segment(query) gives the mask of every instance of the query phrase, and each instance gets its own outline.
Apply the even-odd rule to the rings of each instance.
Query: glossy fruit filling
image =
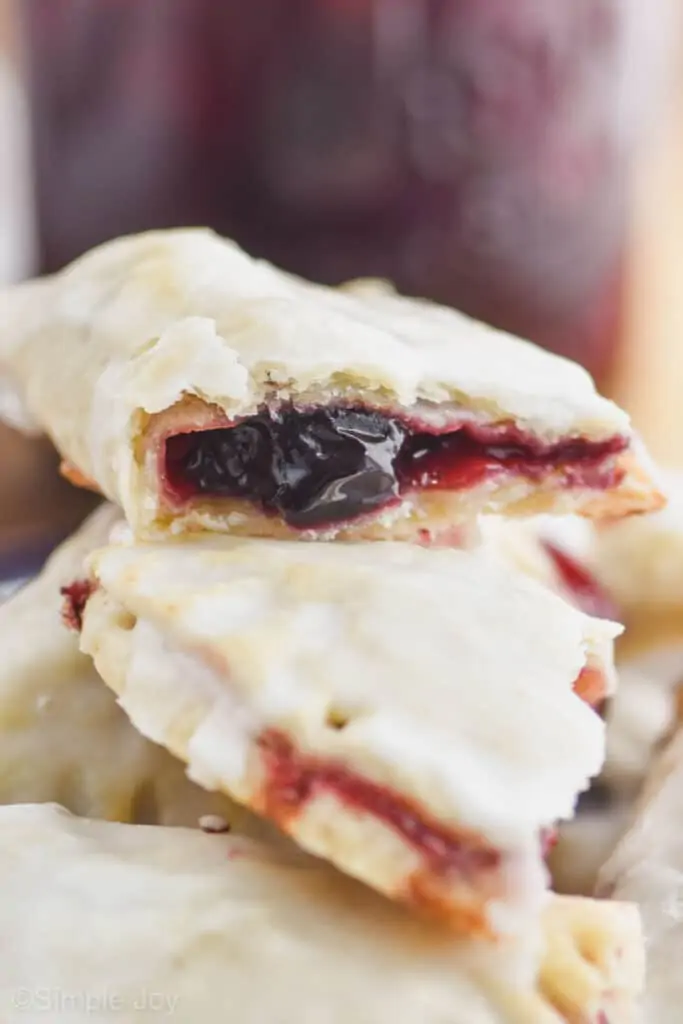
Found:
[[[576,438],[549,446],[509,424],[481,426],[468,421],[441,433],[425,424],[412,424],[383,412],[359,407],[316,408],[304,411],[287,406],[277,409],[267,409],[228,426],[173,435],[166,439],[162,471],[167,499],[176,504],[200,495],[248,500],[281,517],[292,527],[304,529],[350,520],[398,501],[403,495],[420,490],[460,490],[470,488],[491,477],[506,473],[536,481],[551,473],[559,474],[558,485],[571,488],[605,489],[617,485],[621,475],[612,458],[628,445],[621,436],[597,443]]]
[[[326,793],[333,793],[341,803],[358,812],[369,814],[389,826],[425,858],[431,872],[440,875],[456,872],[461,876],[470,877],[499,869],[502,853],[472,831],[449,829],[432,819],[414,802],[389,788],[373,782],[357,774],[340,763],[320,759],[298,752],[288,738],[275,730],[270,730],[261,736],[259,743],[266,771],[266,780],[263,799],[265,812],[284,827],[301,812],[308,801]]]
[[[88,579],[79,579],[66,586],[60,587],[60,593],[63,597],[62,618],[67,627],[77,632],[81,631],[83,623],[83,614],[88,600],[96,588],[96,583]]]

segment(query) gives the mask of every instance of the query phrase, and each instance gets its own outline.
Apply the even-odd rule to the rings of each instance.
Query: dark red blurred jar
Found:
[[[42,269],[52,270],[105,238],[150,227],[205,223],[285,267],[328,283],[359,275],[388,276],[405,292],[433,297],[582,361],[603,380],[616,354],[619,339],[623,253],[628,225],[628,171],[633,140],[625,88],[635,0],[23,0],[34,126]]]

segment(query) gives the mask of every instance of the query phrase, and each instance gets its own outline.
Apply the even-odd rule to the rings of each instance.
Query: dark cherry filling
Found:
[[[615,604],[591,573],[567,552],[548,541],[543,541],[543,546],[553,562],[562,583],[571,596],[572,602],[581,610],[593,616],[619,621],[619,613]]]
[[[553,445],[541,445],[511,424],[483,427],[466,422],[444,434],[411,425],[381,412],[354,407],[320,408],[304,411],[288,406],[277,409],[266,409],[229,427],[178,434],[166,439],[163,470],[167,492],[172,501],[185,501],[198,494],[245,499],[260,503],[264,509],[280,515],[291,526],[304,529],[351,519],[397,501],[403,493],[427,489],[456,490],[471,487],[490,476],[506,472],[536,480],[553,470],[561,471],[565,486],[605,489],[618,483],[621,475],[609,458],[624,450],[628,441],[618,436],[602,443],[577,439]]]
[[[283,826],[300,812],[306,802],[321,792],[333,792],[344,804],[381,820],[397,832],[415,849],[425,857],[431,871],[441,875],[454,870],[465,876],[498,870],[502,854],[474,832],[448,830],[435,821],[430,821],[424,811],[407,798],[385,787],[363,778],[339,763],[324,761],[297,752],[289,739],[275,730],[270,730],[261,736],[259,744],[265,763],[267,777],[264,794],[264,810]]]
[[[60,588],[60,593],[64,599],[62,607],[62,619],[67,627],[77,632],[81,632],[83,614],[86,604],[97,586],[93,581],[86,579],[79,579],[68,585]]]

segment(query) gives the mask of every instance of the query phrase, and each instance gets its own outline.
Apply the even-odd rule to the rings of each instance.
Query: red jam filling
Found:
[[[597,712],[605,698],[606,690],[606,678],[603,670],[595,666],[587,665],[582,668],[574,684],[573,689],[577,696]]]
[[[432,872],[439,874],[454,872],[467,876],[498,870],[502,857],[501,853],[472,831],[447,829],[435,821],[431,821],[415,803],[386,787],[365,779],[339,763],[325,761],[297,752],[286,736],[271,729],[261,736],[259,743],[265,765],[267,778],[264,793],[264,811],[283,825],[299,813],[308,801],[323,793],[332,793],[347,806],[361,813],[370,814],[390,827],[426,859]]]
[[[96,588],[95,582],[87,579],[81,579],[60,588],[60,594],[64,597],[62,608],[62,618],[67,627],[77,632],[81,632],[83,621],[83,613],[88,600]]]
[[[614,602],[603,589],[593,575],[573,557],[550,541],[543,541],[543,546],[553,562],[561,583],[571,596],[573,605],[590,615],[619,622],[619,613]]]
[[[267,409],[228,426],[174,435],[166,438],[162,469],[167,496],[175,503],[189,500],[196,495],[246,499],[260,504],[265,511],[280,515],[291,527],[305,529],[353,519],[398,501],[404,494],[420,490],[458,490],[470,488],[491,477],[505,473],[537,481],[552,472],[559,473],[561,486],[604,490],[618,484],[622,475],[613,458],[627,447],[627,439],[616,437],[600,443],[577,438],[547,446],[510,424],[483,426],[467,422],[442,434],[428,425],[408,423],[377,410],[358,407],[317,408],[305,411],[286,406],[278,409]]]

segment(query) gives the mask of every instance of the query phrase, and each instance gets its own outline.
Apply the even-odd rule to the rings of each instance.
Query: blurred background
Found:
[[[287,268],[329,283],[360,275],[391,277],[402,291],[435,298],[583,362],[605,390],[627,406],[659,460],[678,466],[683,419],[683,11],[675,0],[232,0],[0,0],[0,281],[56,269],[93,245],[115,235],[151,227],[206,223]],[[79,518],[91,499],[59,483],[50,446],[4,430],[0,434],[0,575],[31,550],[35,556]]]

